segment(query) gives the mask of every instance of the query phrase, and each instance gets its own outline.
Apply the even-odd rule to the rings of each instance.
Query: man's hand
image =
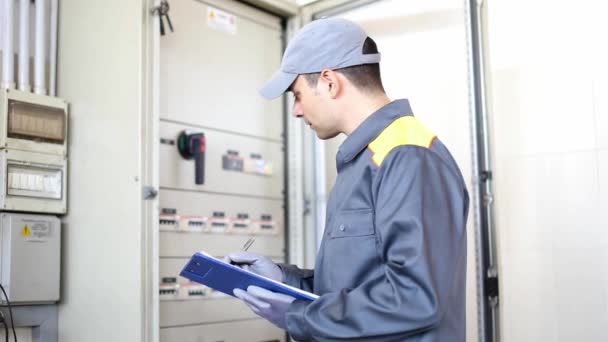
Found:
[[[242,268],[260,275],[277,281],[282,282],[283,276],[281,269],[269,258],[258,254],[241,251],[239,252],[235,252],[230,254],[224,258],[225,262],[233,264]]]
[[[249,286],[247,291],[236,288],[233,292],[236,297],[244,301],[249,308],[258,315],[282,329],[286,330],[286,313],[289,306],[296,298],[283,294],[274,292],[255,286]]]

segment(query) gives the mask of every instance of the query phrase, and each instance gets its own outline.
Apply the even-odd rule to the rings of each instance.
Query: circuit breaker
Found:
[[[58,302],[60,293],[60,253],[61,229],[59,219],[55,216],[9,213],[0,213],[0,282],[4,287],[12,304],[36,304]],[[2,295],[0,304],[5,304],[5,299]]]

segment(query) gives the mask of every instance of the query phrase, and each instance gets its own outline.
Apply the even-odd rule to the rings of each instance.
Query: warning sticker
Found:
[[[40,221],[38,222],[34,221],[29,224],[25,224],[21,231],[21,235],[25,237],[26,241],[37,242],[45,242],[49,239],[50,233],[50,222]]]
[[[207,9],[207,25],[212,28],[218,30],[226,32],[232,34],[236,34],[237,28],[236,20],[237,18],[236,16],[231,14],[209,6]]]

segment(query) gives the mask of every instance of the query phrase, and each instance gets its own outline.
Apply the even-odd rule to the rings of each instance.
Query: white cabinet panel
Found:
[[[190,257],[193,253],[203,250],[217,257],[223,256],[230,252],[240,250],[249,237],[246,235],[235,235],[207,233],[188,233],[160,232],[160,248],[159,253],[161,257],[165,256],[172,257]],[[252,252],[261,253],[271,256],[279,257],[284,255],[284,245],[282,237],[272,236],[255,236],[255,241],[249,250]]]
[[[187,326],[161,329],[160,334],[160,341],[163,342],[262,342],[278,342],[285,341],[285,333],[264,320],[255,319],[257,320],[251,320],[236,322]]]
[[[171,1],[171,19],[175,27],[175,32],[169,33],[161,38],[160,74],[161,78],[160,117],[194,124],[209,128],[218,128],[236,132],[275,139],[281,139],[283,106],[281,100],[267,101],[258,94],[258,90],[270,77],[280,63],[282,47],[282,35],[279,19],[260,11],[242,10],[244,6],[233,1],[218,1],[215,7],[235,16],[234,33],[215,29],[208,24],[209,18],[208,5],[204,2],[189,0]],[[238,12],[247,14],[242,16]]]
[[[160,301],[160,324],[161,328],[176,326],[190,325],[208,323],[217,323],[223,321],[231,321],[249,319],[255,319],[259,317],[249,309],[241,300],[231,297],[226,296],[221,298],[208,298],[193,300]]]

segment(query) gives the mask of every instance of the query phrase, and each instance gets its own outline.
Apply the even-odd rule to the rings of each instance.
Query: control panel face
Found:
[[[285,141],[282,101],[265,101],[255,92],[279,66],[283,45],[281,19],[238,1],[213,1],[222,4],[222,9],[215,8],[206,1],[171,1],[171,21],[181,24],[174,34],[168,33],[161,38],[160,61],[159,140],[159,255],[158,283],[160,303],[160,342],[179,341],[285,341],[285,334],[257,316],[238,300],[179,276],[181,269],[195,252],[203,251],[220,258],[231,252],[240,250],[251,237],[255,240],[248,251],[267,255],[277,261],[285,260]],[[247,63],[243,63],[243,53],[247,53]],[[208,16],[201,20],[201,13]]]

